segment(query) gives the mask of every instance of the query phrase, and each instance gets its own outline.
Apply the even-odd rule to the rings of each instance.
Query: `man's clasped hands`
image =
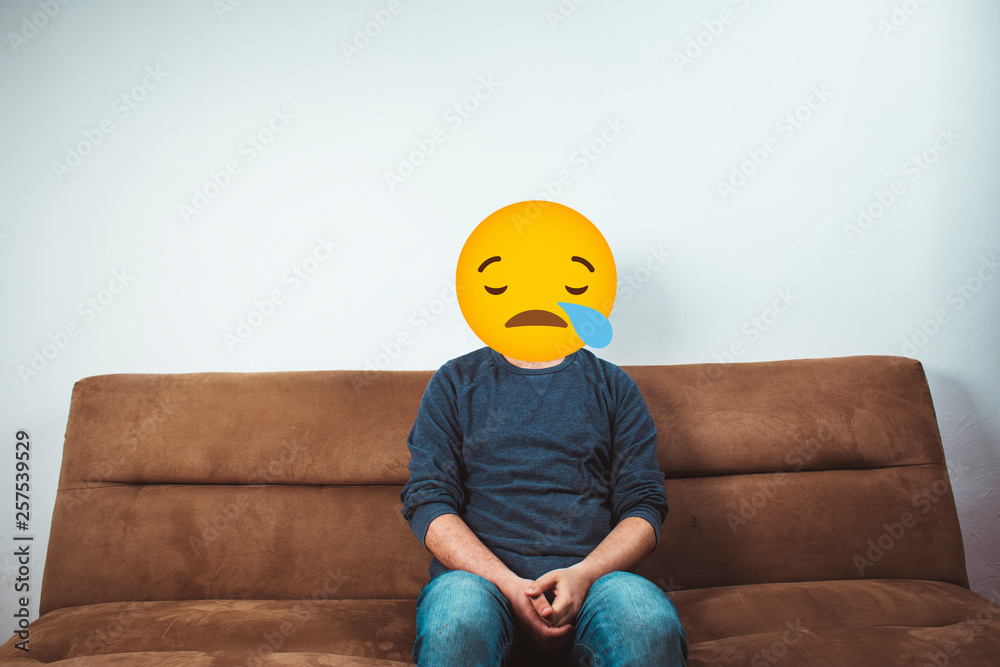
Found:
[[[546,652],[558,650],[572,640],[576,617],[593,582],[578,565],[549,571],[534,581],[513,575],[501,586],[501,592],[512,605],[517,624],[521,627],[523,633],[536,648]],[[555,596],[550,603],[544,594],[550,589]]]

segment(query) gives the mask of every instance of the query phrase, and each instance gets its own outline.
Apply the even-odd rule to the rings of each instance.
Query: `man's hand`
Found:
[[[652,523],[640,517],[630,516],[624,518],[585,559],[569,567],[552,570],[544,574],[531,584],[528,594],[540,618],[554,628],[564,623],[575,623],[577,615],[593,583],[602,576],[616,570],[627,570],[635,565],[656,546],[656,536]],[[544,595],[545,590],[553,590],[555,596],[550,606]]]
[[[557,650],[569,642],[572,638],[573,625],[568,624],[558,627],[552,626],[538,614],[533,601],[526,592],[530,585],[537,588],[537,583],[512,574],[500,587],[501,592],[511,604],[515,617],[515,621],[529,641],[537,648],[545,652],[551,652]],[[542,602],[547,606],[546,600],[542,596]]]
[[[551,627],[537,613],[525,591],[533,582],[518,576],[503,564],[479,539],[457,514],[442,514],[432,520],[428,527],[424,544],[446,568],[453,569],[462,569],[479,575],[494,583],[512,606],[516,624],[535,646],[544,651],[551,651],[559,648],[568,642],[572,635],[572,626]]]
[[[526,592],[534,608],[543,621],[553,627],[559,627],[566,623],[574,623],[593,581],[578,565],[552,570],[544,574],[531,584]],[[544,595],[545,590],[553,589],[555,597],[550,605]]]

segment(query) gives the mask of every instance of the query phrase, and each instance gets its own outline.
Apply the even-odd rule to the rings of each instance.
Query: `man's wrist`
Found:
[[[523,579],[508,568],[506,571],[499,574],[493,582],[502,593],[506,594],[522,583]],[[523,594],[523,590],[527,586],[521,586],[521,590],[518,592]]]
[[[593,584],[600,577],[607,573],[597,564],[591,556],[587,556],[589,557],[569,567],[581,575],[585,580],[588,586]]]
[[[591,584],[608,573],[633,567],[646,555],[650,552],[656,540],[655,531],[648,520],[635,516],[628,516],[621,520],[606,538],[583,560],[572,566]]]

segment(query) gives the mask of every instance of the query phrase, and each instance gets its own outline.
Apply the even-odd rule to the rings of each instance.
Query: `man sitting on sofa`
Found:
[[[497,211],[472,232],[460,257],[456,287],[465,318],[487,346],[446,362],[430,379],[408,438],[410,476],[400,495],[403,516],[432,556],[429,577],[417,600],[417,635],[412,655],[419,665],[520,665],[569,657],[578,665],[683,665],[687,655],[686,637],[671,601],[658,587],[631,570],[657,543],[667,504],[657,460],[655,426],[635,382],[617,366],[584,349],[576,328],[590,337],[610,310],[616,284],[614,261],[603,237],[585,217],[566,207],[551,203],[525,227],[508,224],[542,203],[524,202]],[[544,271],[537,271],[549,258],[556,267],[564,301],[595,287],[588,299],[559,302],[565,319],[553,310],[523,307],[527,303],[546,303]],[[584,302],[605,307],[589,328],[571,314],[594,310]],[[517,286],[524,287],[521,301],[487,301]],[[557,359],[545,355],[559,349],[572,351]],[[559,251],[572,244],[574,254]],[[500,315],[500,327],[488,324]]]

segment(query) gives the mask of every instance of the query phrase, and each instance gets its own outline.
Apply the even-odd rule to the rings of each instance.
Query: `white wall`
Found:
[[[537,196],[562,175],[567,184],[555,198],[594,220],[612,245],[622,286],[612,317],[616,338],[599,355],[621,365],[711,362],[739,342],[738,361],[901,353],[925,363],[954,482],[974,591],[1000,587],[997,480],[1000,290],[993,279],[1000,254],[997,127],[1000,7],[990,0],[797,2],[562,2],[509,2],[235,2],[145,0],[73,2],[12,0],[0,4],[0,304],[5,322],[0,334],[0,434],[3,440],[0,618],[13,610],[13,441],[18,428],[31,432],[32,585],[38,591],[72,385],[85,376],[104,373],[386,368],[431,369],[480,345],[450,296],[457,256],[472,227],[498,207]],[[230,349],[225,339],[276,288],[284,298],[246,340]],[[435,151],[394,189],[384,178],[419,142]],[[375,19],[390,22],[349,58],[342,47]],[[195,204],[195,189],[216,196],[187,221],[180,206]],[[740,167],[753,173],[724,197],[719,188]],[[327,259],[310,264],[319,239],[338,246]],[[237,172],[218,190],[210,177],[230,164]],[[479,91],[467,119],[448,111]],[[315,270],[297,284],[287,272],[299,263]],[[792,304],[775,318],[771,304],[784,292]],[[871,207],[877,217],[855,228],[859,208]],[[269,141],[259,152],[243,142],[255,135]],[[59,169],[78,144],[87,155]],[[592,142],[600,154],[589,160],[579,149]],[[105,300],[100,313],[85,304],[90,298]]]

